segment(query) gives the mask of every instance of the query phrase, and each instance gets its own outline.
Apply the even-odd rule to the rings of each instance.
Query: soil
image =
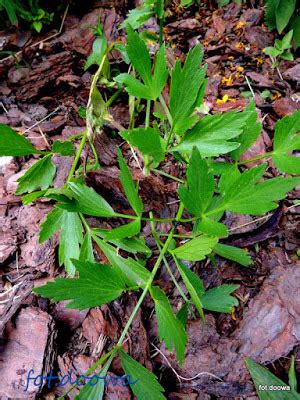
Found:
[[[296,255],[299,244],[300,207],[294,206],[293,200],[300,198],[299,188],[290,193],[277,210],[262,219],[227,213],[224,221],[231,232],[226,243],[250,250],[254,263],[246,268],[220,258],[214,267],[211,262],[194,263],[191,268],[203,279],[206,289],[225,283],[238,283],[241,287],[235,292],[240,304],[232,315],[206,312],[207,324],[199,319],[188,321],[189,342],[184,365],[180,368],[175,358],[157,339],[157,328],[151,300],[147,298],[131,327],[125,347],[132,357],[157,374],[168,399],[229,399],[258,399],[252,381],[243,361],[244,355],[252,358],[286,381],[291,355],[295,356],[297,373],[300,373],[300,296],[300,264]],[[24,393],[24,384],[29,370],[34,369],[36,375],[48,375],[50,370],[62,377],[72,369],[75,377],[85,372],[104,350],[116,342],[137,301],[136,295],[125,295],[108,305],[84,311],[66,309],[63,302],[56,304],[32,294],[31,289],[57,276],[67,275],[58,264],[56,236],[42,244],[37,244],[40,226],[53,203],[45,198],[25,207],[15,194],[17,180],[34,161],[35,156],[3,159],[0,168],[0,363],[1,372],[0,399],[50,399],[63,393],[68,387],[31,386]],[[16,52],[16,56],[0,60],[0,121],[21,132],[40,150],[48,149],[53,140],[66,138],[84,130],[85,122],[78,114],[78,107],[86,105],[94,68],[85,72],[83,68],[94,39],[93,31],[81,28],[96,24],[99,15],[109,41],[124,40],[124,31],[118,28],[132,2],[89,2],[86,7],[74,5],[69,8],[61,33],[50,31],[38,35],[26,29],[0,31],[1,50]],[[274,43],[274,34],[265,26],[262,2],[240,6],[233,3],[218,10],[214,5],[194,6],[184,9],[170,5],[163,32],[168,46],[168,61],[171,65],[198,42],[203,46],[208,78],[205,103],[211,113],[243,108],[250,102],[246,92],[254,90],[256,107],[264,128],[258,140],[244,156],[246,160],[268,151],[272,145],[272,133],[276,121],[300,108],[300,60],[295,53],[295,61],[282,61],[280,65],[281,78],[261,49]],[[107,126],[104,134],[96,138],[95,147],[99,155],[102,168],[87,174],[86,182],[106,198],[117,212],[131,212],[119,182],[116,146],[122,142],[111,126]],[[133,159],[128,162],[135,178],[140,180],[140,192],[147,211],[154,209],[161,218],[175,215],[177,184],[159,175],[144,176]],[[163,269],[156,279],[166,292],[175,310],[180,308],[180,296]],[[61,186],[66,180],[72,161],[71,157],[55,156],[57,171],[54,187]],[[116,121],[126,128],[130,119],[122,95],[110,110]],[[105,399],[134,399],[127,387],[106,390]],[[181,171],[171,158],[164,163],[165,172],[180,177]],[[150,225],[143,226],[143,234],[153,251],[152,262],[157,255],[151,236]],[[113,377],[123,375],[120,361],[116,357],[110,370]],[[114,68],[122,64],[117,52],[109,59]],[[158,24],[152,19],[146,23],[147,29],[158,32]],[[83,164],[91,154],[87,149],[82,157]],[[158,228],[167,232],[170,227],[166,222]],[[276,176],[276,169],[269,163],[269,172]],[[99,220],[91,218],[90,223],[99,226]],[[266,89],[270,92],[267,98],[260,96]],[[109,96],[109,88],[103,87],[103,93]],[[98,248],[98,259],[104,258]],[[69,397],[74,398],[77,390]]]

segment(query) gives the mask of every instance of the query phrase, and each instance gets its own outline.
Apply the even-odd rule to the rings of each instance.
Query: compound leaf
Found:
[[[193,302],[197,309],[202,319],[204,319],[203,306],[201,300],[202,295],[205,293],[205,289],[203,284],[200,278],[192,271],[188,268],[182,263],[176,260],[176,265],[179,270],[183,280],[188,290]]]
[[[136,235],[140,232],[141,226],[141,220],[137,219],[125,225],[122,225],[109,231],[104,235],[104,239],[107,241],[111,241],[123,239],[125,238],[129,238]]]
[[[72,300],[66,307],[71,308],[85,309],[98,306],[112,301],[121,295],[126,288],[124,282],[118,273],[108,265],[80,261],[72,259],[72,261],[79,273],[79,278],[56,278],[54,282],[50,282],[43,286],[34,289],[34,292],[44,297],[49,298],[55,301]]]
[[[127,43],[126,50],[130,60],[135,69],[142,79],[143,83],[139,82],[136,78],[129,74],[125,73],[118,75],[115,79],[115,81],[125,84],[128,93],[137,97],[149,100],[156,100],[161,93],[166,83],[168,76],[165,54],[165,47],[161,46],[156,56],[154,67],[154,73],[152,76],[151,65],[151,59],[145,43],[129,24],[127,24]]]
[[[8,126],[0,123],[0,156],[22,156],[34,154],[43,154],[43,152],[38,150],[27,140],[22,136]]]
[[[234,150],[240,146],[240,142],[230,140],[241,135],[246,122],[249,117],[249,111],[238,112],[236,111],[231,111],[224,114],[206,115],[186,134],[180,144],[172,148],[172,151],[184,151],[191,152],[194,146],[197,147],[202,157],[209,157],[216,156],[230,152]]]
[[[155,375],[132,358],[121,349],[120,349],[118,353],[120,357],[122,366],[127,377],[129,376],[132,381],[131,388],[133,392],[138,399],[149,400],[162,400],[166,399],[162,392],[164,392],[164,388],[159,384]]]
[[[252,262],[251,258],[247,252],[239,248],[219,243],[218,243],[214,246],[213,251],[220,256],[225,258],[236,262],[244,266],[249,266]]]
[[[238,160],[241,156],[241,155],[245,153],[256,140],[261,132],[262,126],[261,122],[257,122],[258,114],[255,109],[255,105],[254,101],[251,101],[244,111],[249,111],[249,115],[244,126],[241,134],[236,140],[242,144],[235,150],[231,152],[231,156],[234,160]]]
[[[82,244],[80,250],[79,260],[84,261],[94,262],[95,260],[93,250],[92,239],[90,234],[88,233],[86,233],[82,242]]]
[[[197,216],[205,212],[212,199],[214,191],[214,177],[205,160],[201,159],[199,151],[195,146],[193,150],[191,159],[187,169],[187,187],[180,185],[178,190],[179,196],[185,207],[189,212]]]
[[[274,142],[273,159],[275,165],[280,171],[295,174],[300,174],[300,158],[288,154],[296,150],[300,150],[300,134],[296,133],[300,130],[300,110],[293,113],[295,114],[290,116],[286,116],[277,122],[275,126]]]
[[[54,178],[56,172],[56,168],[51,161],[51,153],[36,162],[29,168],[23,176],[18,179],[18,184],[16,194],[19,195],[27,192],[30,193],[37,189],[45,190],[51,185]]]
[[[62,142],[57,140],[56,142],[55,140],[52,146],[52,152],[55,153],[59,154],[63,156],[70,156],[74,155],[74,151],[75,152],[73,143],[69,141],[70,142],[66,141]]]
[[[203,53],[201,50],[200,45],[196,45],[193,49],[190,50],[187,56],[183,67],[181,67],[180,61],[176,61],[175,65],[172,71],[170,90],[170,112],[173,120],[173,124],[172,126],[175,133],[179,134],[183,133],[182,128],[184,122],[185,130],[189,129],[195,121],[195,116],[191,116],[197,104],[198,97],[203,85],[205,84],[205,79],[206,67],[200,68],[200,64],[203,58]]]
[[[202,235],[191,240],[187,242],[181,246],[172,251],[175,256],[181,259],[189,261],[200,261],[205,259],[206,255],[210,254],[213,248],[218,241],[219,238]]]
[[[120,134],[128,143],[134,147],[137,147],[140,152],[145,156],[151,156],[154,162],[158,164],[163,160],[164,156],[164,150],[161,137],[159,131],[154,128],[149,127],[147,128],[136,128],[126,131],[120,132]]]
[[[44,242],[54,235],[61,227],[64,214],[64,210],[56,208],[53,209],[53,210],[48,213],[46,218],[44,222],[41,225],[40,233],[39,234],[39,243],[43,243]]]
[[[72,201],[64,203],[59,203],[58,207],[65,209],[71,212],[80,212],[89,215],[93,216],[106,217],[112,217],[116,214],[114,211],[104,198],[97,194],[95,190],[83,184],[73,182],[69,182],[68,186],[71,191],[75,201]]]
[[[167,297],[161,289],[157,287],[152,287],[150,292],[155,304],[155,308],[158,326],[158,329],[160,340],[164,340],[167,348],[172,351],[174,346],[175,347],[177,358],[180,364],[182,364],[184,357],[185,350],[187,342],[187,335],[185,331],[184,327],[180,321],[176,317],[169,302]]]
[[[125,258],[116,253],[116,249],[107,243],[102,240],[94,238],[96,242],[103,252],[113,267],[119,271],[119,273],[123,275],[124,279],[128,286],[132,286],[139,285],[148,281],[151,275],[149,271],[136,261],[129,257]]]
[[[205,309],[222,313],[232,313],[233,307],[238,305],[238,300],[234,297],[230,295],[234,291],[239,288],[239,285],[229,285],[225,284],[209,290],[205,292],[201,298],[202,304]]]
[[[70,273],[71,276],[74,276],[75,270],[73,263],[71,260],[73,258],[78,259],[80,254],[80,250],[79,246],[83,239],[82,236],[82,224],[80,218],[77,213],[72,213],[65,211],[63,211],[60,230],[60,237],[58,253],[59,263],[60,265],[64,264],[66,271]]]
[[[138,185],[135,185],[132,176],[128,167],[123,158],[120,149],[118,155],[119,164],[120,168],[120,180],[125,193],[128,200],[132,208],[138,216],[142,215],[143,208],[143,204],[141,199],[138,195]]]
[[[294,188],[300,181],[300,178],[285,177],[278,177],[266,180],[261,183],[257,183],[264,173],[267,165],[264,163],[245,171],[229,186],[221,201],[218,206],[218,211],[223,210],[228,210],[236,213],[257,215],[265,213],[277,207],[277,204],[273,202],[284,198],[287,192]]]

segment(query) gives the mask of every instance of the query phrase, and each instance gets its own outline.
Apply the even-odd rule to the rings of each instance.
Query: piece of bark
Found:
[[[52,312],[52,316],[54,317],[55,321],[57,321],[61,324],[67,327],[72,331],[73,331],[81,325],[85,318],[88,312],[88,310],[82,310],[66,308],[66,305],[70,302],[68,301],[63,301],[56,304]]]
[[[286,79],[292,80],[298,82],[300,81],[300,65],[299,61],[300,61],[298,58],[298,65],[297,63],[294,67],[290,68],[283,72],[283,77]]]
[[[4,399],[8,398],[13,399],[34,399],[43,387],[35,386],[33,380],[29,381],[28,389],[26,390],[28,371],[34,370],[33,376],[43,375],[47,376],[51,368],[54,354],[53,349],[53,344],[56,334],[52,317],[45,312],[34,308],[29,307],[22,310],[16,318],[15,325],[11,324],[6,328],[3,350],[0,360],[1,377],[0,382],[0,398]]]
[[[17,286],[18,285],[14,286],[12,291],[7,294],[7,299],[2,297],[2,300],[6,300],[8,301],[5,306],[1,313],[0,320],[0,338],[2,335],[4,330],[7,323],[9,322],[20,307],[25,299],[31,294],[33,283],[29,281],[24,281],[21,285]]]

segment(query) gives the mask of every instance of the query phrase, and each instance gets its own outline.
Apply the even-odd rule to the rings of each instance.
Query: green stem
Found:
[[[124,339],[143,301],[152,284],[153,281],[166,252],[173,237],[174,231],[174,227],[173,230],[170,232],[164,245],[160,252],[159,256],[155,263],[149,279],[146,283],[146,285],[129,319],[126,324],[121,336],[116,346],[121,346]],[[184,209],[183,203],[180,203],[180,205],[175,219],[178,221],[180,219]]]
[[[179,284],[174,275],[165,256],[163,257],[163,261],[168,272],[174,284],[178,290],[182,297],[186,302],[189,302],[188,298],[187,298]],[[161,251],[161,242],[159,239],[159,233],[156,231],[153,220],[151,223],[150,221],[151,231],[153,236],[155,240],[157,246],[160,251]],[[151,218],[153,218],[153,214],[151,211],[149,214]],[[173,238],[175,235],[176,234],[173,234]]]
[[[94,146],[93,142],[91,141],[90,140],[90,145],[94,156],[95,158],[96,164],[99,164],[99,160],[98,155]]]
[[[151,104],[151,100],[147,100],[146,112],[145,123],[145,128],[148,128],[150,123],[150,118]],[[149,172],[149,157],[148,155],[144,155],[144,160],[145,176],[148,176]]]
[[[122,90],[124,89],[120,88],[107,100],[106,105],[106,107],[110,107],[119,96],[122,92]]]
[[[173,120],[168,107],[165,102],[164,97],[163,99],[162,93],[159,97],[160,102],[164,110],[170,125],[172,128],[173,123]]]
[[[71,180],[74,174],[79,160],[83,149],[87,139],[87,132],[86,129],[83,133],[82,139],[81,141],[78,149],[74,160],[68,176],[67,181],[68,182]]]
[[[72,141],[74,140],[82,137],[84,133],[85,132],[81,132],[81,133],[76,134],[69,137],[64,141],[70,142],[68,141]]]
[[[151,100],[147,100],[146,113],[145,123],[145,127],[148,128],[150,123],[150,118],[151,104]]]
[[[248,163],[252,162],[265,158],[269,157],[273,155],[273,152],[268,152],[264,154],[259,156],[254,157],[250,159],[245,160],[238,162],[237,161],[237,165],[244,165]]]
[[[161,47],[163,43],[163,26],[164,20],[165,19],[161,18],[159,20],[159,46]]]
[[[156,169],[152,169],[153,172],[157,174],[161,175],[178,182],[180,183],[184,183],[184,180],[181,179],[167,173],[163,171]]]

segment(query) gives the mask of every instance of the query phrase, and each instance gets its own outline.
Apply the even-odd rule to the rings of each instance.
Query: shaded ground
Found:
[[[148,298],[130,329],[127,345],[131,355],[159,376],[169,399],[257,399],[242,358],[246,355],[263,364],[272,364],[271,370],[285,380],[291,353],[299,360],[300,276],[296,254],[299,243],[299,207],[293,207],[292,200],[299,198],[300,192],[294,191],[274,214],[254,222],[250,217],[228,214],[225,221],[231,233],[229,243],[248,248],[255,263],[247,269],[219,259],[217,268],[208,262],[196,263],[194,268],[208,288],[224,283],[240,283],[237,294],[240,304],[234,315],[207,313],[207,326],[199,320],[190,321],[188,327],[190,339],[183,368],[179,368],[172,354],[158,344],[155,321],[151,320],[152,304]],[[85,372],[107,346],[116,342],[136,302],[136,296],[125,296],[109,305],[83,312],[65,309],[61,303],[54,305],[29,293],[32,287],[65,272],[58,268],[55,237],[41,246],[37,244],[39,226],[51,207],[51,202],[44,200],[25,207],[15,195],[16,181],[34,160],[26,158],[19,158],[0,168],[0,211],[1,215],[0,246],[0,291],[4,293],[0,299],[0,333],[4,334],[0,346],[0,363],[1,369],[0,398],[24,398],[24,384],[29,368],[46,376],[50,369],[63,375],[72,369],[75,376]],[[173,7],[166,22],[165,37],[169,45],[168,60],[171,64],[199,41],[204,48],[209,80],[206,95],[206,105],[211,112],[243,109],[248,102],[249,88],[246,75],[255,94],[255,102],[263,122],[263,133],[246,155],[245,159],[264,153],[272,144],[272,131],[276,120],[300,108],[300,60],[280,63],[283,81],[262,52],[263,48],[273,43],[274,37],[263,24],[263,10],[242,7],[232,4],[219,10],[193,8],[183,11]],[[33,45],[39,39],[30,32],[0,32],[3,49],[16,50],[20,65],[16,65],[14,57],[0,61],[1,122],[23,132],[40,149],[47,149],[49,141],[70,136],[81,131],[86,122],[77,115],[79,105],[86,105],[92,72],[82,72],[93,41],[92,31],[80,27],[95,24],[99,14],[109,41],[124,38],[118,27],[125,15],[126,6],[106,4],[89,10],[82,19],[71,12],[67,15],[62,33],[41,43]],[[121,192],[118,177],[115,145],[121,143],[109,126],[105,134],[98,138],[95,145],[103,168],[86,176],[88,183],[109,200],[116,210],[126,212],[127,203]],[[154,175],[141,180],[142,195],[147,209],[155,209],[161,217],[175,214],[176,185],[167,179]],[[70,158],[56,156],[57,174],[54,186],[60,186],[68,175]],[[179,309],[180,297],[162,270],[158,278],[175,308]],[[128,115],[121,97],[111,109],[114,119],[126,127],[128,123]],[[107,391],[105,399],[132,399],[127,387]],[[25,398],[45,398],[47,391],[58,395],[60,388],[44,389],[41,395],[33,384],[28,390]],[[178,176],[181,172],[171,159],[165,165],[165,172]],[[117,359],[112,363],[111,374],[122,375],[121,362]],[[150,227],[145,224],[143,232],[150,247]],[[110,61],[118,69],[121,60],[115,54]],[[133,174],[140,174],[135,161],[130,160]],[[148,28],[157,31],[156,21],[149,21]],[[198,378],[180,381],[172,369],[185,378]],[[270,91],[266,99],[260,95],[266,90]],[[168,224],[162,224],[160,230],[168,230]],[[102,89],[109,97],[109,88]],[[90,155],[87,150],[83,160]],[[98,249],[98,258],[103,257]]]

